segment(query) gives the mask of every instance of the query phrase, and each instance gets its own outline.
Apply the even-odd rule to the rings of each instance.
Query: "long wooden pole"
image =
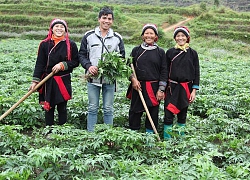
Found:
[[[147,115],[152,127],[154,132],[157,136],[158,141],[162,141],[161,140],[158,133],[156,129],[153,121],[150,114],[148,109],[144,98],[141,91],[139,90],[137,90],[139,94],[141,100]],[[133,64],[131,62],[131,66],[133,73],[134,76],[137,80],[137,78]]]
[[[50,78],[54,75],[54,72],[52,72],[41,81],[37,84],[33,90],[31,90],[26,94],[17,102],[8,110],[2,115],[1,114],[0,120],[1,120],[5,117],[12,111],[22,102],[29,96],[34,92],[43,84]]]

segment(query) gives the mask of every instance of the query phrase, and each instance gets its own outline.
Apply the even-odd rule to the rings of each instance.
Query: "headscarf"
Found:
[[[190,41],[190,33],[189,29],[185,26],[179,26],[181,27],[177,27],[174,29],[173,38],[174,36],[174,40],[175,38],[178,33],[179,32],[180,32],[184,33],[187,38],[187,43],[191,42]]]
[[[64,25],[65,29],[65,37],[67,48],[67,54],[68,60],[71,60],[71,48],[69,38],[68,31],[68,27],[66,21],[65,21],[61,19],[55,18],[57,19],[54,19],[51,21],[47,37],[43,40],[42,41],[42,42],[46,42],[52,39],[53,32],[52,30],[54,25],[56,24],[60,24]]]

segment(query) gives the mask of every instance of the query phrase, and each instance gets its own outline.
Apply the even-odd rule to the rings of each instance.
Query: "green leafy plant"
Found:
[[[128,78],[131,75],[132,71],[130,67],[128,66],[130,59],[131,58],[126,59],[121,57],[121,55],[117,52],[113,52],[109,53],[106,53],[102,54],[102,57],[98,64],[98,75],[94,76],[90,74],[87,75],[87,78],[91,78],[94,77],[99,78],[103,77],[110,82],[114,82],[118,79]]]
[[[130,101],[125,96],[129,81],[119,76],[117,83],[118,89],[115,96],[114,109],[114,127],[103,124],[103,116],[102,111],[98,111],[98,121],[94,133],[86,132],[86,122],[88,97],[86,87],[80,80],[83,70],[82,68],[76,68],[72,74],[73,99],[68,102],[68,123],[63,126],[44,127],[44,113],[38,102],[37,92],[28,98],[10,114],[0,122],[0,179],[24,180],[39,179],[125,179],[187,179],[192,180],[196,179],[241,180],[250,179],[250,100],[249,93],[250,85],[248,76],[250,72],[249,49],[249,44],[241,42],[236,35],[229,39],[222,39],[219,33],[238,32],[247,33],[249,14],[229,13],[221,11],[216,12],[217,16],[207,8],[209,15],[190,21],[188,25],[192,33],[191,45],[199,54],[201,73],[200,89],[197,93],[196,103],[190,104],[187,124],[184,137],[178,137],[178,127],[173,126],[172,137],[169,141],[158,142],[154,134],[150,135],[145,134],[145,113],[143,117],[140,131],[133,131],[123,127],[127,127]],[[0,49],[0,114],[4,113],[19,99],[26,93],[32,79],[32,74],[35,64],[37,48],[40,41],[40,40],[2,39]],[[117,13],[114,29],[130,40],[124,41],[127,53],[131,52],[136,40],[141,41],[139,34],[140,28],[131,28],[157,17],[156,24],[162,24],[161,18],[170,24],[182,19],[181,15],[173,12],[187,12],[186,8],[169,12],[164,11],[158,7],[150,8],[128,6],[129,13]],[[35,6],[23,3],[16,4],[12,2],[11,6],[16,10],[11,9],[9,5],[1,4],[2,17],[6,16],[5,12],[14,13],[35,14],[32,10]],[[82,33],[89,27],[82,28],[82,24],[86,24],[87,20],[82,21],[69,17],[72,12],[68,9],[64,14],[69,25],[71,34],[78,33],[76,37],[82,37]],[[42,18],[24,19],[23,23],[28,24],[30,29],[41,31],[51,19],[51,16]],[[18,30],[27,27],[21,24],[20,17],[11,15],[1,26],[9,27],[7,32],[12,32],[12,27]],[[164,106],[161,102],[158,130],[160,136],[163,136]],[[65,7],[84,10],[92,7],[82,5],[61,3]],[[46,1],[34,0],[40,3],[46,11],[37,10],[41,16],[52,10],[44,7],[50,2]],[[91,13],[81,13],[89,19],[93,19],[95,12],[99,12],[99,5],[91,9]],[[165,42],[164,48],[169,48],[173,46],[172,33],[164,33],[172,43]],[[127,29],[123,24],[129,15],[133,20],[126,24]],[[218,37],[208,36],[212,31],[217,33]],[[174,13],[171,18],[166,19],[165,14]],[[8,23],[16,21],[14,17],[18,18],[18,25]],[[249,39],[250,35],[246,34],[242,38]],[[76,24],[81,24],[79,29],[74,28]],[[53,11],[53,16],[62,11]],[[123,6],[118,12],[125,12]],[[190,7],[189,11],[199,12]],[[116,14],[117,6],[113,6]],[[126,64],[126,60],[122,59],[122,63]],[[134,31],[138,34],[133,38]],[[32,7],[25,12],[26,7]],[[106,64],[110,69],[112,64]],[[158,30],[161,36],[161,29]],[[162,14],[157,14],[159,10]],[[125,34],[127,30],[130,34]],[[113,142],[112,147],[109,142]],[[40,35],[44,34],[43,30]]]

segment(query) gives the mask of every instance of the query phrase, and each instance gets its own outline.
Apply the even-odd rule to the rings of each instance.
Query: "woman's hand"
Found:
[[[32,90],[33,91],[35,87],[38,83],[36,82],[32,82],[32,83],[28,90],[31,91]]]
[[[131,80],[133,89],[137,90],[138,91],[142,91],[140,82],[135,78],[132,78]]]
[[[196,89],[193,89],[190,95],[189,102],[190,103],[194,102],[196,95]]]
[[[157,100],[159,101],[164,100],[165,96],[165,93],[162,91],[158,90],[156,96]]]
[[[54,73],[58,73],[62,68],[60,63],[56,64],[52,69],[52,70]]]

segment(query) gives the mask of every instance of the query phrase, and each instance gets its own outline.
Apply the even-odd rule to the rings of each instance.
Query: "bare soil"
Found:
[[[187,17],[186,19],[175,24],[173,24],[169,26],[168,26],[167,22],[166,24],[163,24],[163,31],[166,32],[173,30],[175,27],[182,26],[184,25],[189,21],[193,19],[193,17]]]

